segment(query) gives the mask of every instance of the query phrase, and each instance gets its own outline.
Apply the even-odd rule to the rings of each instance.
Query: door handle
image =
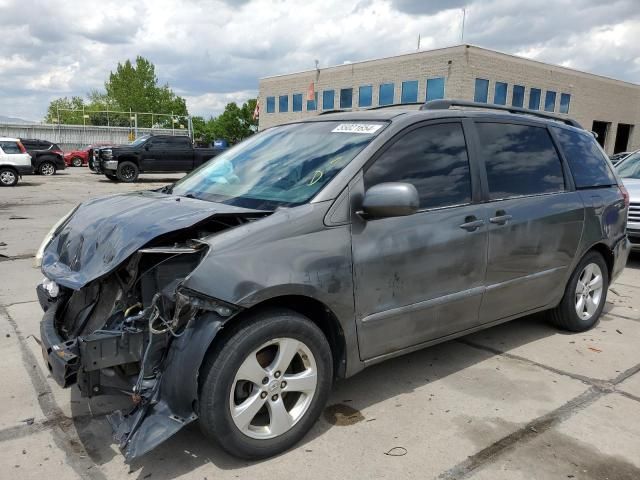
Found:
[[[501,225],[505,225],[508,221],[512,219],[512,215],[507,214],[504,210],[498,210],[495,215],[497,216],[492,217],[489,219],[490,223]]]
[[[475,216],[469,216],[465,217],[465,223],[459,225],[459,227],[467,231],[471,232],[476,230],[483,225],[484,225],[484,221],[480,219],[479,219]]]

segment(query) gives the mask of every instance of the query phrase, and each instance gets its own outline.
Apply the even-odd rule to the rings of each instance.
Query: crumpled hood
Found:
[[[143,191],[104,197],[82,203],[45,249],[42,261],[42,271],[45,276],[66,287],[78,290],[90,282],[112,271],[139,249],[160,235],[190,227],[217,214],[249,213],[255,211],[223,204],[163,194],[151,191]]]

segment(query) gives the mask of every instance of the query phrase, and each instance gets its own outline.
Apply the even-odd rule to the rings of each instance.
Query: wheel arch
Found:
[[[604,243],[596,243],[586,250],[582,256],[581,259],[589,253],[593,251],[600,253],[604,259],[607,266],[608,274],[609,278],[611,278],[614,266],[614,260],[615,262],[614,254],[610,247]]]

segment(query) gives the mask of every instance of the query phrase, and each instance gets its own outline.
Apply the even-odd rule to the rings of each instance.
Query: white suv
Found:
[[[31,156],[27,153],[25,148],[17,138],[0,137],[0,186],[13,186],[17,184],[18,178],[25,174],[33,174],[33,169],[31,161]]]

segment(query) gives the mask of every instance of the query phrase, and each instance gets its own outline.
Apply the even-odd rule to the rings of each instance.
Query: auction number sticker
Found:
[[[334,133],[349,133],[368,134],[372,134],[379,130],[383,126],[379,124],[372,124],[350,123],[342,123],[335,127],[331,132]]]

